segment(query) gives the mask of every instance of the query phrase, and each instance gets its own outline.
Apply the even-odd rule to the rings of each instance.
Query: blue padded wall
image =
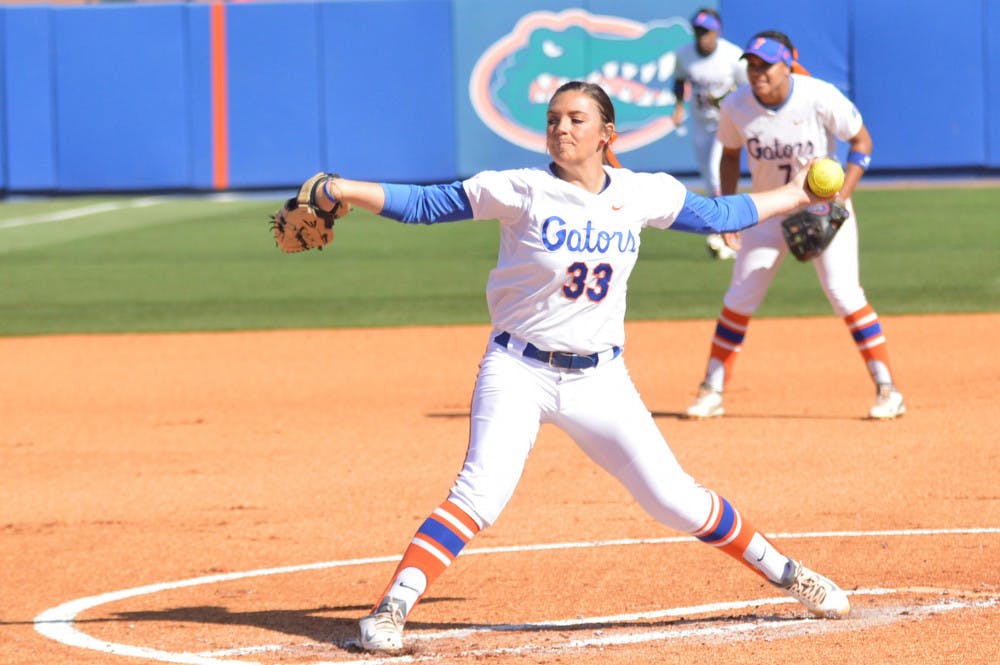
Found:
[[[4,84],[4,131],[0,142],[5,143],[3,164],[5,188],[16,191],[43,191],[56,189],[58,185],[55,158],[55,115],[53,78],[52,11],[45,7],[9,7],[0,13],[0,32],[3,36]]]
[[[104,5],[60,8],[54,15],[55,37],[56,166],[59,188],[65,190],[157,188],[181,188],[190,185],[187,156],[188,114],[185,72],[186,53],[184,5]]]
[[[321,4],[322,33],[332,38],[322,40],[320,83],[327,94],[322,112],[327,134],[323,165],[363,179],[414,182],[448,181],[456,177],[455,108],[456,83],[452,75],[452,0],[391,0],[380,2],[341,2]]]

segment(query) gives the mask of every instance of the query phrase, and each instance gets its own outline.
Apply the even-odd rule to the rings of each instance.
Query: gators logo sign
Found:
[[[512,31],[488,47],[473,67],[469,86],[470,98],[476,114],[496,134],[518,146],[544,154],[547,104],[558,87],[569,80],[585,80],[600,85],[615,103],[617,137],[615,152],[625,152],[650,144],[674,130],[671,118],[676,100],[672,90],[676,48],[691,41],[692,36],[684,22],[677,20],[661,24],[646,24],[620,17],[593,15],[578,8],[557,13],[538,11],[523,16]]]

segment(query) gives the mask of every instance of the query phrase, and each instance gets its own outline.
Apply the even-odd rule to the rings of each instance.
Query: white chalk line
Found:
[[[164,203],[166,199],[159,197],[144,197],[121,202],[100,203],[46,214],[8,219],[0,222],[0,228],[10,228],[78,219],[84,217],[127,209],[148,207]]]
[[[149,585],[72,600],[42,612],[34,620],[35,629],[44,636],[66,645],[117,655],[193,665],[263,665],[255,661],[238,661],[197,653],[178,653],[100,640],[80,631],[74,624],[76,615],[95,607],[129,598],[171,590],[224,582],[247,578],[333,568],[396,562],[400,556],[384,556],[270,568],[206,576]],[[828,538],[998,534],[1000,528],[980,528],[880,530],[876,531],[842,531],[766,534],[770,538]],[[533,551],[692,542],[694,538],[685,536],[653,539],[623,539],[603,541],[558,543],[471,549],[463,552],[462,556]],[[696,608],[672,608],[652,613],[631,614],[632,619],[602,617],[590,619],[577,618],[565,623],[541,622],[524,626],[546,627],[565,625],[578,625],[585,621],[600,622],[644,619],[678,615],[678,611],[692,613]],[[719,611],[795,601],[783,598],[708,604],[696,607]],[[409,662],[420,657],[401,656],[388,659],[332,661],[317,662],[313,665],[331,665],[336,662],[351,663],[368,663]],[[256,652],[275,650],[275,645],[262,645],[258,647],[245,647]],[[225,654],[238,655],[251,652],[229,649]],[[498,627],[482,627],[481,631],[489,630],[496,631]],[[893,590],[874,590],[880,593],[897,593]],[[419,640],[420,632],[407,635]],[[640,633],[635,639],[641,639],[646,633]],[[501,628],[510,631],[519,628]],[[449,635],[455,631],[442,631]]]
[[[452,653],[407,654],[372,658],[316,661],[311,665],[388,665],[399,663],[438,661],[443,658],[493,658],[506,655],[521,656],[529,653],[541,655],[563,651],[639,644],[656,641],[711,640],[730,642],[737,639],[770,638],[829,632],[841,632],[857,629],[856,624],[863,621],[866,628],[901,620],[911,621],[956,610],[997,607],[1000,603],[998,597],[973,600],[948,600],[927,605],[908,605],[904,607],[855,610],[851,618],[837,621],[826,621],[813,618],[746,621],[719,626],[686,628],[675,625],[665,630],[642,629],[605,636],[601,630],[594,631],[595,637],[569,640],[554,644],[523,644],[519,646],[457,651]],[[411,642],[461,638],[488,632],[529,632],[555,627],[582,627],[588,624],[625,621],[639,615],[612,616],[513,625],[501,625],[433,632],[408,632],[407,639]],[[778,598],[703,605],[642,614],[642,619],[666,615],[692,617],[707,609],[709,613],[796,602],[789,598]],[[276,652],[287,649],[287,645],[260,646],[199,653],[201,657],[239,656],[266,651]],[[849,592],[852,596],[935,592],[942,596],[956,591],[921,588],[866,589]],[[345,647],[358,647],[357,640],[352,640],[339,645]],[[303,648],[325,646],[313,643],[298,645]],[[228,660],[224,663],[243,662]]]
[[[0,229],[74,220],[90,216],[123,210],[149,207],[179,200],[189,200],[196,197],[160,196],[141,197],[123,201],[102,203],[98,203],[50,213],[12,218],[0,221]],[[203,200],[220,203],[241,202],[255,198],[243,195],[228,193],[214,193],[200,197]]]
[[[856,628],[851,619],[839,620],[821,620],[812,618],[772,621],[746,621],[720,626],[693,628],[672,627],[665,630],[641,630],[619,634],[572,640],[555,644],[525,644],[520,646],[489,649],[466,650],[453,654],[438,653],[349,660],[319,661],[311,665],[391,665],[396,663],[437,661],[443,658],[477,658],[486,659],[499,656],[521,656],[528,654],[546,655],[564,651],[630,645],[654,642],[693,640],[731,643],[740,639],[772,639],[806,634],[849,631]],[[996,607],[1000,602],[996,599],[969,601],[949,601],[921,606],[908,606],[888,612],[863,610],[866,628],[901,620],[918,620],[928,616],[963,609]],[[855,591],[850,595],[863,595],[870,592],[874,595],[904,593],[909,590],[904,589],[876,589]],[[727,603],[734,610],[744,609],[745,602]],[[783,597],[775,602],[787,602]]]

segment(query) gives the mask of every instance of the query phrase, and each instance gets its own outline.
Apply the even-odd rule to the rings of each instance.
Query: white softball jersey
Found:
[[[486,294],[493,327],[534,343],[540,349],[590,355],[624,344],[627,282],[638,256],[643,227],[669,228],[684,205],[686,189],[679,181],[666,173],[641,173],[604,166],[611,182],[597,195],[557,178],[549,169],[535,168],[482,172],[463,182],[476,219],[500,219],[500,237],[498,263],[488,277]]]
[[[720,37],[716,49],[707,56],[700,55],[694,42],[681,46],[676,52],[675,77],[689,81],[691,85],[691,98],[689,108],[693,119],[700,125],[710,125],[713,131],[719,116],[719,108],[717,100],[723,97],[733,88],[747,82],[745,61],[741,59],[742,49]]]
[[[792,92],[785,103],[776,108],[765,107],[754,96],[751,86],[742,86],[722,102],[717,137],[726,148],[735,149],[745,146],[748,169],[751,173],[752,191],[762,191],[783,185],[791,180],[801,167],[798,157],[810,160],[827,156],[836,158],[836,140],[847,141],[859,132],[863,124],[862,116],[855,105],[832,84],[812,77],[792,74]]]

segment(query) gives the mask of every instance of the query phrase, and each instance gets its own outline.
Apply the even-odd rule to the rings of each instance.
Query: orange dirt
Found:
[[[0,487],[0,663],[151,663],[171,654],[181,662],[291,664],[350,662],[367,658],[351,646],[356,620],[375,601],[415,527],[445,496],[465,451],[468,403],[488,329],[472,327],[0,339],[0,452],[4,477]],[[844,621],[804,621],[800,607],[788,604],[742,605],[737,602],[781,597],[744,567],[698,542],[639,544],[627,539],[672,538],[558,430],[544,427],[515,497],[497,524],[479,535],[410,617],[408,659],[431,662],[574,663],[997,663],[1000,657],[1000,427],[996,341],[1000,315],[884,317],[896,374],[911,411],[895,423],[865,421],[874,390],[847,332],[836,317],[754,321],[728,397],[726,419],[695,423],[678,418],[700,380],[713,321],[630,323],[626,357],[635,381],[682,464],[699,480],[724,495],[783,549],[855,591],[853,617]],[[37,628],[91,638],[103,651],[54,641],[36,630],[36,616],[69,601],[153,584],[317,562],[345,563],[109,596],[58,612]],[[524,545],[614,540],[619,544],[524,551]],[[455,629],[499,626],[507,629],[446,634]],[[710,602],[723,606],[669,612]],[[620,615],[661,612],[642,619]]]

